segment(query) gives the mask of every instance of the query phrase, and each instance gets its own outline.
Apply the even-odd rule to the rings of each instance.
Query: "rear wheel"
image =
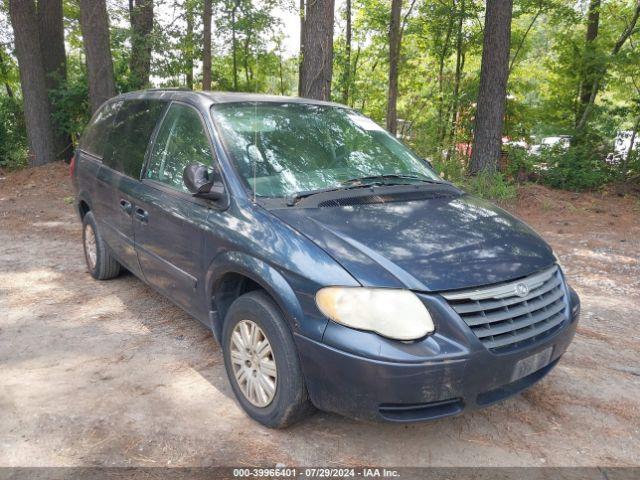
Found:
[[[86,263],[90,274],[95,278],[101,280],[111,279],[119,275],[121,268],[120,264],[112,257],[103,239],[99,234],[95,220],[92,212],[87,212],[83,218],[83,243]]]
[[[314,410],[308,396],[300,367],[297,351],[290,331],[277,306],[264,291],[254,291],[241,296],[233,302],[225,318],[223,333],[223,345],[225,365],[234,394],[245,411],[254,419],[266,426],[274,428],[284,428],[303,418]]]

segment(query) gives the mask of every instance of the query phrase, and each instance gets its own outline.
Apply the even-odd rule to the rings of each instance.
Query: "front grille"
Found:
[[[556,332],[567,319],[566,310],[567,303],[562,278],[557,265],[543,271],[513,282],[504,283],[484,288],[444,293],[444,297],[485,346],[492,351],[500,351],[509,350],[533,343]]]

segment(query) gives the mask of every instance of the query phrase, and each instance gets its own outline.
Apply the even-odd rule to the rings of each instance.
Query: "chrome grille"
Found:
[[[442,294],[449,303],[487,348],[494,351],[511,349],[539,340],[557,330],[567,318],[566,311],[567,303],[561,275],[557,266],[553,267],[519,280],[484,288],[450,292]]]

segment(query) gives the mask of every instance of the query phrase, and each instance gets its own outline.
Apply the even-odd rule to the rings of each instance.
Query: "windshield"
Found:
[[[226,148],[245,182],[258,196],[273,197],[283,197],[306,191],[336,188],[361,178],[363,183],[370,183],[380,176],[380,183],[414,183],[426,180],[439,180],[438,176],[426,163],[369,118],[346,108],[294,103],[253,102],[217,105],[211,110]]]

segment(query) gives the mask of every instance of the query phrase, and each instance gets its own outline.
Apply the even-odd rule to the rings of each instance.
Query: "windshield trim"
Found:
[[[443,183],[387,185],[378,185],[348,190],[340,189],[322,192],[299,199],[294,205],[287,204],[287,197],[257,197],[257,204],[268,210],[290,209],[303,208],[301,209],[318,208],[326,208],[318,206],[320,203],[332,200],[338,200],[346,198],[353,198],[377,196],[394,197],[413,192],[428,191],[441,191],[443,196],[459,196],[466,195],[465,191],[448,182],[441,182]],[[385,204],[394,203],[397,201],[386,201]],[[408,200],[398,200],[397,202],[410,201]]]

